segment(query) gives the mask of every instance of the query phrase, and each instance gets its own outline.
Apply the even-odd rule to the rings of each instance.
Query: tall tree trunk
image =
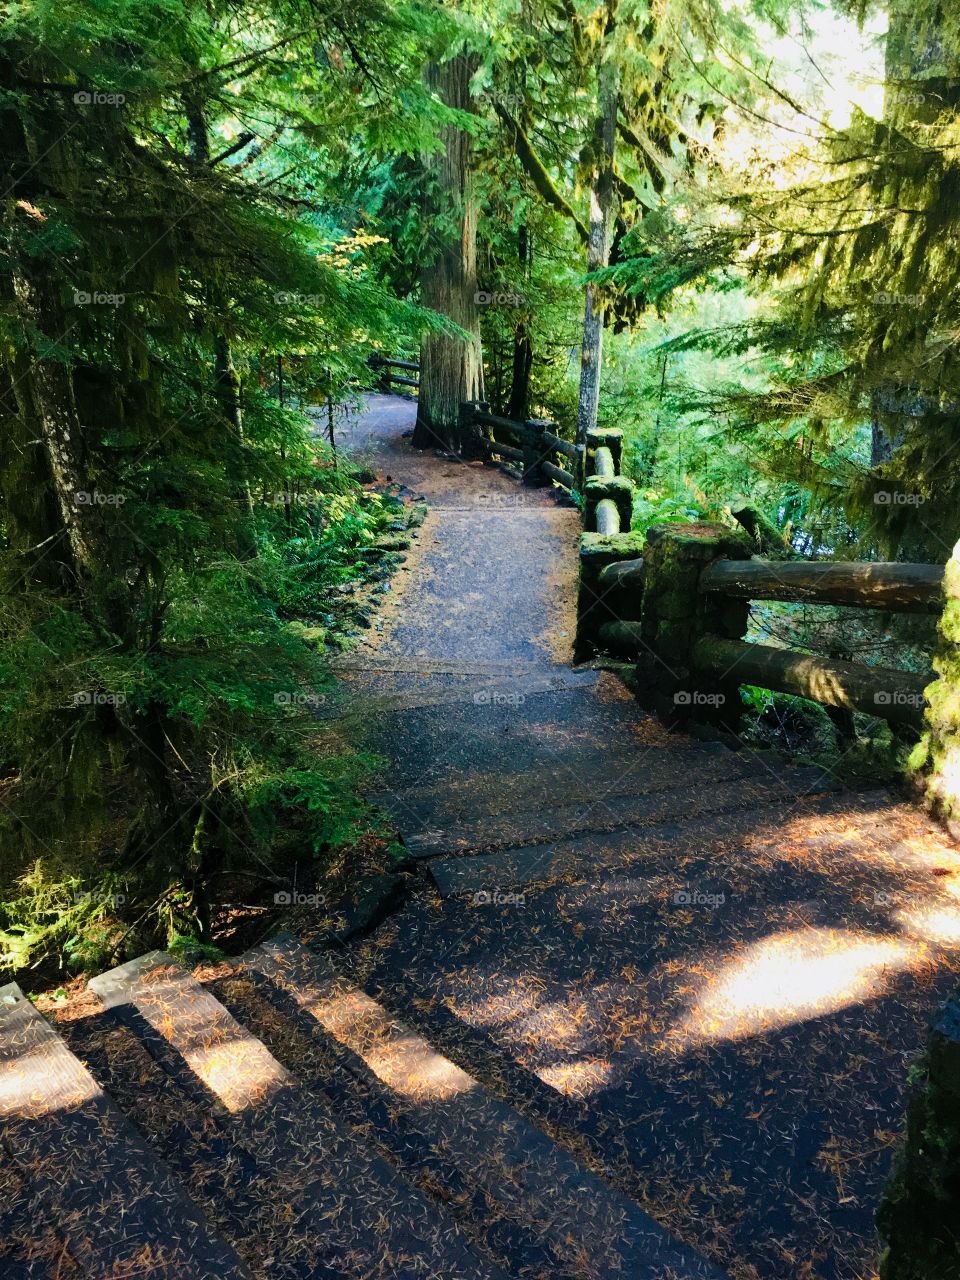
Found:
[[[221,410],[233,433],[238,450],[242,454],[244,435],[239,376],[236,371],[229,336],[219,330],[213,337],[215,392]],[[194,89],[185,96],[184,105],[187,122],[187,135],[190,161],[198,168],[207,167],[211,157],[204,99],[202,92]],[[254,509],[249,482],[244,478],[240,481],[237,501],[248,523],[239,533],[239,552],[243,559],[255,558],[258,553],[253,527]]]
[[[522,318],[517,321],[514,332],[512,370],[510,396],[506,416],[515,420],[524,420],[528,416],[532,362],[532,343],[526,320]],[[518,231],[518,257],[524,280],[528,280],[530,261],[530,238],[526,224],[521,224]]]
[[[481,355],[479,321],[476,303],[476,209],[470,174],[472,143],[469,133],[453,125],[443,129],[443,150],[426,160],[428,213],[435,228],[444,227],[445,231],[434,231],[421,278],[423,305],[450,319],[468,333],[469,338],[435,333],[427,333],[421,342],[419,405],[413,440],[414,447],[448,446],[461,444],[459,428],[461,402],[481,398]],[[448,105],[464,111],[473,110],[469,83],[475,60],[470,55],[461,54],[445,63],[429,65],[426,84]]]
[[[598,82],[598,110],[595,165],[590,197],[589,235],[587,249],[587,272],[594,272],[608,266],[612,230],[616,216],[617,198],[614,168],[619,94],[619,73],[611,51],[612,38],[616,29],[617,0],[607,0],[605,32],[599,49]],[[576,437],[579,452],[577,464],[579,487],[585,483],[586,436],[597,424],[603,343],[603,312],[593,282],[586,285]]]

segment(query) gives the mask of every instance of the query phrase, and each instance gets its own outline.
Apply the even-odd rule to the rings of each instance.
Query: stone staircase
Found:
[[[331,958],[285,935],[256,948],[237,961],[193,973],[154,952],[93,979],[83,1016],[52,1026],[12,984],[0,989],[0,1176],[5,1189],[0,1268],[5,1279],[161,1277],[165,1280],[333,1277],[462,1280],[537,1277],[721,1280],[718,1270],[672,1238],[631,1201],[581,1166],[575,1158],[346,978]]]

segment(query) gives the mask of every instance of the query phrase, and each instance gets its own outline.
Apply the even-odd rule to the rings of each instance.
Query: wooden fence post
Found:
[[[529,429],[529,434],[523,438],[523,485],[529,487],[542,487],[549,482],[541,469],[547,450],[543,436],[550,423],[547,419],[526,419],[525,424]]]
[[[641,647],[638,662],[639,683],[651,707],[668,722],[694,718],[730,726],[740,719],[738,682],[697,676],[693,656],[694,647],[701,636],[710,633],[738,640],[746,629],[749,605],[748,601],[719,599],[700,592],[699,581],[704,568],[720,556],[736,559],[750,558],[751,550],[748,538],[720,524],[703,523],[661,523],[648,529],[644,553],[644,591],[640,631]]]

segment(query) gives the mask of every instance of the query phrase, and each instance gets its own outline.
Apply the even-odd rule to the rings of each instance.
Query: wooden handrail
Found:
[[[476,422],[504,431],[517,437],[523,439],[531,435],[530,429],[525,423],[509,419],[483,411],[476,410],[473,415]]]
[[[940,565],[895,562],[777,561],[719,559],[703,571],[699,585],[701,591],[741,599],[758,599],[840,605],[934,614],[940,612],[944,568]]]
[[[419,391],[420,362],[392,358],[375,351],[368,358],[367,362],[371,370],[377,374],[377,390],[388,394],[395,383]],[[391,371],[394,369],[401,369],[414,373],[416,377],[405,377]]]
[[[542,437],[545,444],[552,450],[572,459],[577,458],[577,450],[574,443],[563,439],[548,431],[544,430]]]
[[[598,533],[607,536],[612,536],[620,533],[620,514],[616,504],[611,498],[605,498],[597,503],[595,511],[596,528]]]
[[[542,460],[540,464],[541,469],[546,476],[553,481],[568,490],[573,488],[575,483],[574,477],[571,473],[560,467],[553,464],[547,460]]]
[[[617,474],[611,450],[604,445],[596,449],[594,457],[594,475],[603,478],[612,478]]]
[[[420,372],[420,362],[391,358],[375,352],[370,356],[369,363],[377,367],[389,366],[406,369],[410,371]]]
[[[925,689],[934,675],[867,666],[861,663],[827,659],[790,650],[705,634],[693,647],[693,660],[697,669],[723,682],[754,685],[804,697],[830,706],[860,711],[898,723],[917,725],[922,724]]]
[[[642,558],[634,558],[615,562],[606,566],[598,575],[598,585],[603,590],[630,590],[642,593],[645,578],[644,569],[644,562]]]

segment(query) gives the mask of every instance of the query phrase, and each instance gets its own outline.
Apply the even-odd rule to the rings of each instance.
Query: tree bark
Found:
[[[608,266],[612,231],[617,209],[617,192],[614,167],[619,95],[619,73],[610,48],[616,27],[616,0],[607,0],[606,27],[599,51],[598,86],[597,152],[590,198],[590,215],[587,251],[587,272],[591,273]],[[597,425],[603,342],[603,308],[598,299],[596,285],[590,281],[586,286],[576,437],[578,449],[578,488],[585,484],[587,435]]]
[[[76,406],[71,371],[63,361],[39,356],[30,361],[29,372],[21,374],[16,387],[16,397],[21,415],[38,426],[56,510],[66,535],[71,567],[76,581],[93,575],[101,561],[98,536],[99,514],[83,462],[83,432]],[[20,262],[13,270],[13,292],[18,320],[24,332],[59,337],[65,327],[62,310],[31,267]]]
[[[423,305],[456,323],[469,337],[429,332],[421,342],[418,414],[412,442],[416,448],[460,446],[460,407],[463,402],[482,399],[482,377],[479,321],[476,300],[476,207],[470,173],[472,142],[469,133],[453,124],[442,131],[442,150],[426,160],[428,215],[435,229],[421,276]],[[431,64],[427,72],[427,83],[448,106],[471,112],[470,78],[474,60],[463,53],[443,64]]]
[[[218,330],[213,336],[215,392],[222,412],[232,431],[241,456],[244,440],[243,418],[240,394],[240,380],[234,363],[231,343],[226,333]],[[194,90],[186,95],[184,103],[187,122],[187,134],[190,160],[196,168],[206,167],[210,162],[209,135],[206,118],[205,104],[202,93]],[[258,552],[253,526],[254,512],[252,495],[248,479],[242,478],[239,486],[238,503],[249,526],[240,530],[238,546],[240,555],[245,559],[257,558]]]
[[[530,382],[533,355],[531,338],[525,318],[517,321],[514,331],[512,369],[510,395],[505,416],[518,420],[525,420],[529,412]],[[529,278],[530,244],[527,224],[521,224],[518,233],[518,258],[524,280]]]

